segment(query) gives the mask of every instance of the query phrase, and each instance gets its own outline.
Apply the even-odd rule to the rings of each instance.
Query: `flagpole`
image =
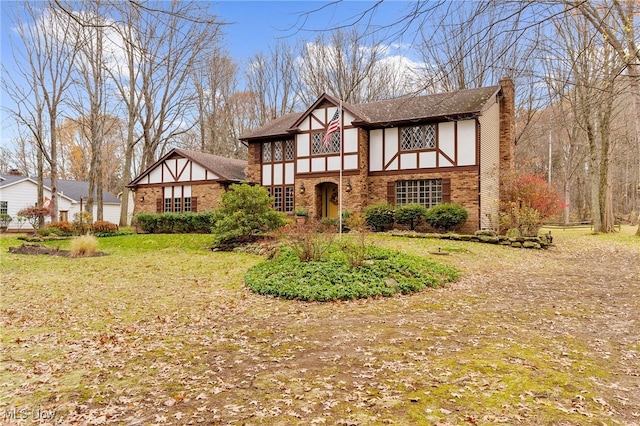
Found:
[[[342,231],[343,225],[342,221],[343,219],[342,215],[343,201],[343,195],[342,197],[343,189],[343,143],[342,106],[342,102],[340,99],[339,106],[339,115],[340,137],[340,153],[339,176],[339,239],[343,238],[342,237]]]

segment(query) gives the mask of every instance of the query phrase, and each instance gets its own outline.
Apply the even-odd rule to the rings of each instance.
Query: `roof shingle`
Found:
[[[450,116],[461,116],[480,113],[491,97],[500,90],[500,86],[491,86],[475,89],[469,89],[452,92],[420,96],[412,96],[361,104],[349,104],[343,103],[344,108],[358,116],[354,122],[358,125],[382,125]],[[305,112],[287,114],[271,121],[259,128],[242,135],[240,139],[245,140],[288,135],[291,127]]]

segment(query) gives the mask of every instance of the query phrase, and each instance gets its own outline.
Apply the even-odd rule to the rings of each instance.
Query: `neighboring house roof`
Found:
[[[247,167],[247,162],[243,160],[234,159],[197,151],[184,149],[174,148],[148,168],[131,182],[127,187],[134,187],[149,173],[164,161],[177,155],[188,159],[210,171],[220,177],[221,181],[240,182],[247,180],[245,170]]]
[[[456,117],[467,116],[481,113],[490,99],[500,91],[500,86],[490,86],[476,89],[469,89],[452,92],[420,96],[412,96],[361,104],[353,104],[343,103],[343,108],[355,116],[354,125],[366,127],[384,126],[421,120],[448,117]],[[257,129],[242,135],[240,139],[245,140],[289,135],[295,129],[297,123],[313,109],[326,100],[337,106],[338,100],[324,93],[306,112],[287,114],[272,121]]]
[[[89,183],[85,181],[66,180],[58,179],[57,182],[57,191],[60,195],[69,199],[70,200],[78,202],[80,201],[80,197],[87,198],[89,193]],[[26,176],[0,175],[0,188],[7,187],[23,181],[27,181],[32,182],[35,186],[38,182],[34,179]],[[103,190],[103,202],[108,203],[121,204],[120,200],[108,191]],[[46,189],[50,191],[51,189],[51,179],[43,179],[43,184]],[[94,196],[95,198],[98,192],[94,192]]]

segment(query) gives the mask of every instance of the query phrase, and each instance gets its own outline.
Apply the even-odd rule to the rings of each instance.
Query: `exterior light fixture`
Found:
[[[350,179],[349,179],[346,184],[346,189],[345,189],[347,193],[350,193],[352,191],[352,187]]]
[[[305,192],[305,188],[304,183],[301,183],[299,187],[299,190],[300,194],[304,194]]]

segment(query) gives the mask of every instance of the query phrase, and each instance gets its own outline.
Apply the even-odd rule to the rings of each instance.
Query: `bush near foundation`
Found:
[[[457,229],[465,223],[468,216],[468,212],[463,206],[456,204],[443,203],[428,209],[425,215],[425,221],[432,227],[441,232],[448,232]]]
[[[395,210],[393,205],[383,203],[369,206],[364,209],[363,214],[366,224],[375,232],[380,232],[385,231],[386,228],[394,223],[394,214]]]
[[[211,211],[206,212],[166,213],[141,213],[135,216],[137,225],[144,233],[170,234],[175,233],[210,233],[213,222],[213,215]]]
[[[268,233],[284,226],[287,222],[285,214],[273,210],[273,199],[264,187],[245,184],[233,184],[222,196],[220,207],[213,212],[213,221],[212,232],[215,236],[212,249],[229,250],[241,245],[252,242]]]
[[[426,208],[419,204],[414,203],[395,207],[395,222],[399,224],[405,224],[410,226],[410,230],[414,230],[416,225],[420,220],[424,218],[427,212]]]

